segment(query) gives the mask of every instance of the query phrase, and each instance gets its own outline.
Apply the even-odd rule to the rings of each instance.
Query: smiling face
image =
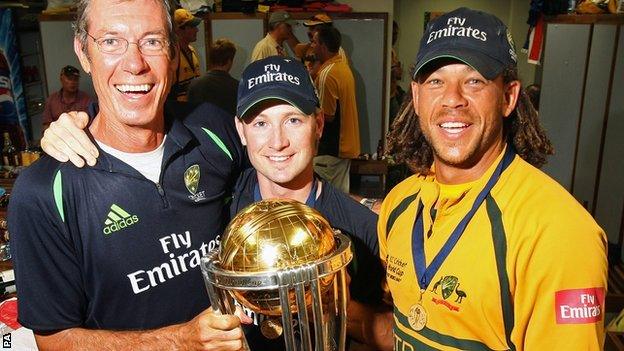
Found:
[[[521,84],[517,80],[504,85],[500,75],[493,80],[487,80],[477,71],[465,64],[454,61],[441,61],[422,74],[416,82],[412,82],[412,87],[415,111],[419,117],[420,128],[433,149],[436,169],[436,175],[453,175],[453,178],[439,180],[450,183],[463,182],[478,179],[498,156],[504,147],[503,130],[503,118],[509,116],[515,107]]]
[[[323,119],[321,114],[311,115],[306,115],[298,109],[288,104],[280,103],[273,103],[256,115],[248,117],[243,121],[236,119],[236,126],[243,145],[246,145],[251,163],[257,171],[259,181],[269,181],[285,187],[294,188],[311,182],[313,178],[313,157],[315,156],[317,144],[322,134]]]
[[[87,39],[87,48],[88,56],[84,54],[80,40],[74,38],[74,48],[85,71],[91,73],[94,87],[98,97],[100,112],[97,117],[103,116],[108,124],[147,127],[155,123],[162,123],[164,102],[170,87],[173,69],[169,51],[165,49],[160,55],[146,56],[141,53],[136,43],[143,39],[155,38],[169,40],[164,7],[155,0],[133,0],[129,1],[107,0],[95,0],[88,6],[88,33],[96,39],[107,38],[124,38],[130,43],[125,54],[113,54],[101,53],[92,37]]]

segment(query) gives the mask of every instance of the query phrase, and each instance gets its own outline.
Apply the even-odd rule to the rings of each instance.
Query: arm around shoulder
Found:
[[[83,167],[86,159],[87,165],[94,165],[99,154],[97,149],[84,130],[88,126],[89,118],[86,112],[76,111],[64,113],[44,131],[44,135],[41,141],[41,146],[44,152],[61,162],[65,162],[70,161],[78,167]]]

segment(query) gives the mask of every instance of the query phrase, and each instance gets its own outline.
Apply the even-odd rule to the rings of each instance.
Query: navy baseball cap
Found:
[[[428,64],[440,58],[447,58],[456,59],[472,67],[487,79],[495,79],[505,68],[517,66],[517,56],[512,37],[506,25],[496,16],[483,12],[462,7],[447,13],[435,19],[428,24],[420,43],[420,48],[416,59],[413,79],[415,79],[422,68]]]
[[[247,66],[242,75],[238,89],[237,116],[242,119],[258,104],[270,100],[279,100],[294,106],[307,115],[313,114],[320,105],[312,80],[304,65],[296,60],[279,56],[272,56],[254,62]]]

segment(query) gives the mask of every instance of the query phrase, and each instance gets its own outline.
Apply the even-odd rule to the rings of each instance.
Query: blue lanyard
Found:
[[[426,265],[424,247],[424,233],[423,212],[424,206],[421,199],[419,201],[418,214],[413,228],[412,239],[412,251],[414,263],[419,285],[422,290],[426,289],[440,267],[452,250],[465,230],[469,222],[499,179],[502,173],[514,159],[515,153],[512,146],[508,145],[505,154],[482,191],[478,195],[470,210],[454,230],[441,249],[431,262],[428,267]]]
[[[315,179],[313,179],[313,183],[312,188],[307,199],[305,203],[308,207],[314,208],[316,201],[317,183],[319,182]],[[262,199],[259,187],[257,180],[254,186],[254,202],[257,202],[262,200]]]

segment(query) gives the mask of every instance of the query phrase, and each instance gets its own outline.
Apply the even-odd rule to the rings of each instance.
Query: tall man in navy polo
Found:
[[[34,331],[40,350],[108,349],[189,350],[239,350],[242,346],[241,317],[216,315],[210,310],[199,268],[200,257],[218,245],[225,221],[224,203],[239,172],[241,149],[230,123],[220,123],[221,112],[203,104],[182,123],[164,111],[165,98],[170,89],[176,41],[167,3],[161,0],[92,0],[79,6],[74,44],[75,50],[84,70],[92,75],[99,102],[99,111],[92,111],[94,117],[87,130],[102,155],[94,167],[80,168],[45,157],[25,171],[17,181],[12,195],[9,217],[19,301],[19,322]],[[212,115],[215,123],[196,127],[196,115]]]

